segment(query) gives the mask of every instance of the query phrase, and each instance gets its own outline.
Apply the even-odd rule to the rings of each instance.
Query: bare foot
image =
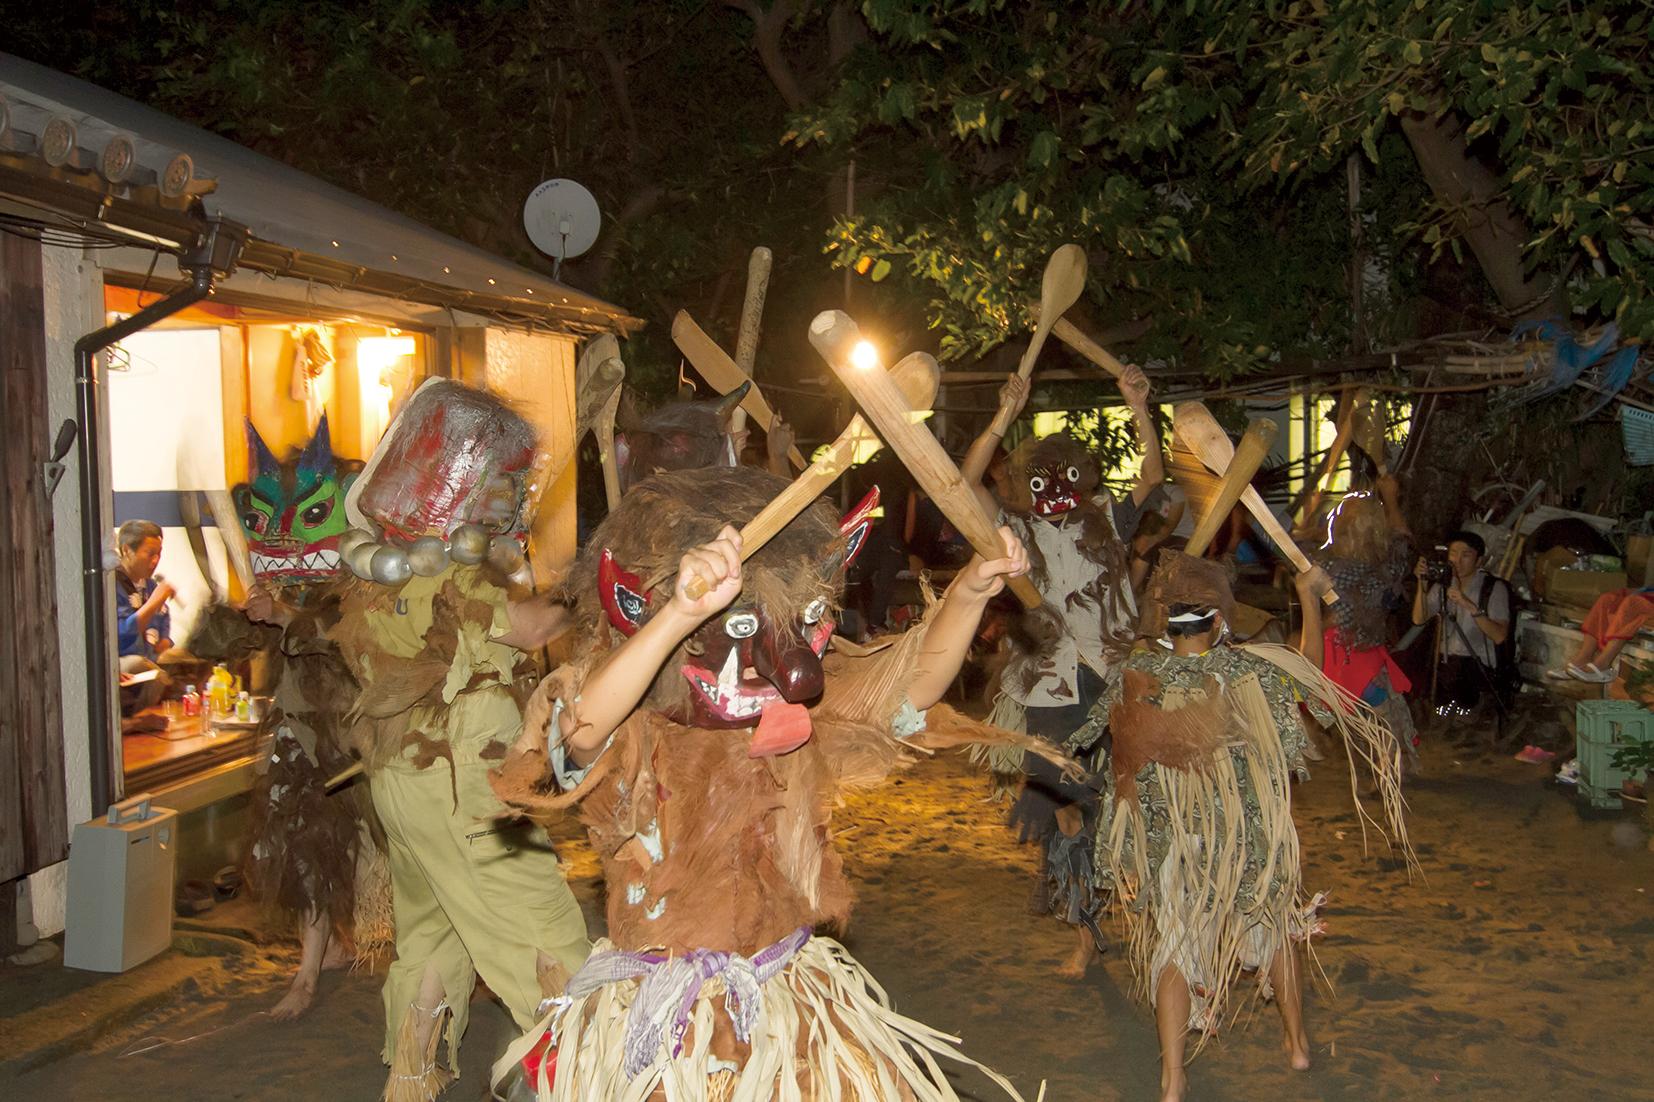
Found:
[[[1163,1069],[1160,1102],[1183,1102],[1187,1091],[1187,1080],[1186,1073],[1182,1067],[1172,1069]]]
[[[1307,1034],[1300,1033],[1296,1038],[1288,1037],[1284,1042],[1284,1047],[1288,1055],[1289,1065],[1293,1070],[1304,1071],[1310,1068],[1311,1064]]]
[[[315,995],[315,978],[301,973],[294,980],[288,992],[268,1013],[274,1021],[291,1021],[301,1017],[309,1008]]]
[[[1060,978],[1079,980],[1084,978],[1090,961],[1101,954],[1087,931],[1081,926],[1079,942],[1071,953],[1057,969],[1057,973]]]

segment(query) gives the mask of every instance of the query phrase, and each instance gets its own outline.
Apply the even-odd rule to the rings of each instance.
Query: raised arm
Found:
[[[682,558],[671,601],[597,665],[586,678],[576,699],[565,702],[556,720],[571,763],[578,767],[589,764],[606,744],[611,734],[638,706],[668,657],[689,634],[710,616],[729,605],[741,588],[740,535],[734,528],[726,525],[714,541],[688,551]],[[699,576],[711,587],[701,598],[692,601],[684,591],[692,578]]]
[[[989,426],[972,444],[961,465],[961,476],[967,485],[975,486],[980,484],[999,443],[1025,407],[1030,393],[1030,383],[1017,374],[1012,372],[1000,389],[998,408]]]
[[[1026,573],[1028,568],[1026,552],[1020,540],[1006,527],[999,530],[1010,552],[1005,558],[986,561],[975,555],[950,584],[929,626],[915,676],[908,689],[908,702],[921,711],[938,703],[957,676],[989,600],[1004,588],[1005,578]]]
[[[1121,392],[1133,415],[1137,437],[1143,452],[1141,472],[1132,492],[1133,503],[1141,505],[1151,491],[1165,480],[1165,467],[1160,438],[1148,407],[1150,383],[1138,365],[1128,365],[1120,379]]]
[[[1309,571],[1295,575],[1294,582],[1302,615],[1302,624],[1299,642],[1297,648],[1302,655],[1318,668],[1324,665],[1324,632],[1321,607],[1323,594],[1332,587],[1331,580],[1321,566],[1315,565]]]

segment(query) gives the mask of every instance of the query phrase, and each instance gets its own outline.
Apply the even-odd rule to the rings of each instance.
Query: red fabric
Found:
[[[1654,595],[1627,589],[1621,589],[1602,594],[1593,604],[1581,627],[1583,633],[1593,638],[1600,648],[1613,641],[1631,639],[1646,625],[1654,620]]]
[[[1324,634],[1324,653],[1322,671],[1332,680],[1359,698],[1382,670],[1388,670],[1391,688],[1394,692],[1404,694],[1412,688],[1411,681],[1394,661],[1386,648],[1378,647],[1354,650],[1347,648],[1337,641],[1335,630],[1329,627]]]

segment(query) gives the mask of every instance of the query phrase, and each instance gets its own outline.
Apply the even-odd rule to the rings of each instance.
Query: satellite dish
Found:
[[[526,199],[523,210],[523,221],[527,235],[536,248],[559,262],[583,254],[594,244],[599,232],[601,217],[596,200],[584,186],[570,179],[550,179],[537,186]]]

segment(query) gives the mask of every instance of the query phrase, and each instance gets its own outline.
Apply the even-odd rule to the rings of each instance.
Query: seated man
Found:
[[[172,585],[155,575],[162,551],[162,529],[146,519],[125,522],[118,531],[117,546],[120,564],[116,571],[116,615],[120,673],[122,677],[121,712],[128,717],[161,701],[171,683],[156,664],[158,657],[172,647],[167,601],[175,594]],[[155,677],[127,687],[125,683],[128,677],[154,671]]]
[[[1497,648],[1504,643],[1512,627],[1509,585],[1481,568],[1486,546],[1480,536],[1466,530],[1449,534],[1447,555],[1453,573],[1448,585],[1427,582],[1427,560],[1419,557],[1414,570],[1420,582],[1414,598],[1412,622],[1422,624],[1434,615],[1444,615],[1435,703],[1437,715],[1466,715],[1482,701],[1484,691],[1497,689]],[[1488,693],[1498,703],[1497,693]]]

